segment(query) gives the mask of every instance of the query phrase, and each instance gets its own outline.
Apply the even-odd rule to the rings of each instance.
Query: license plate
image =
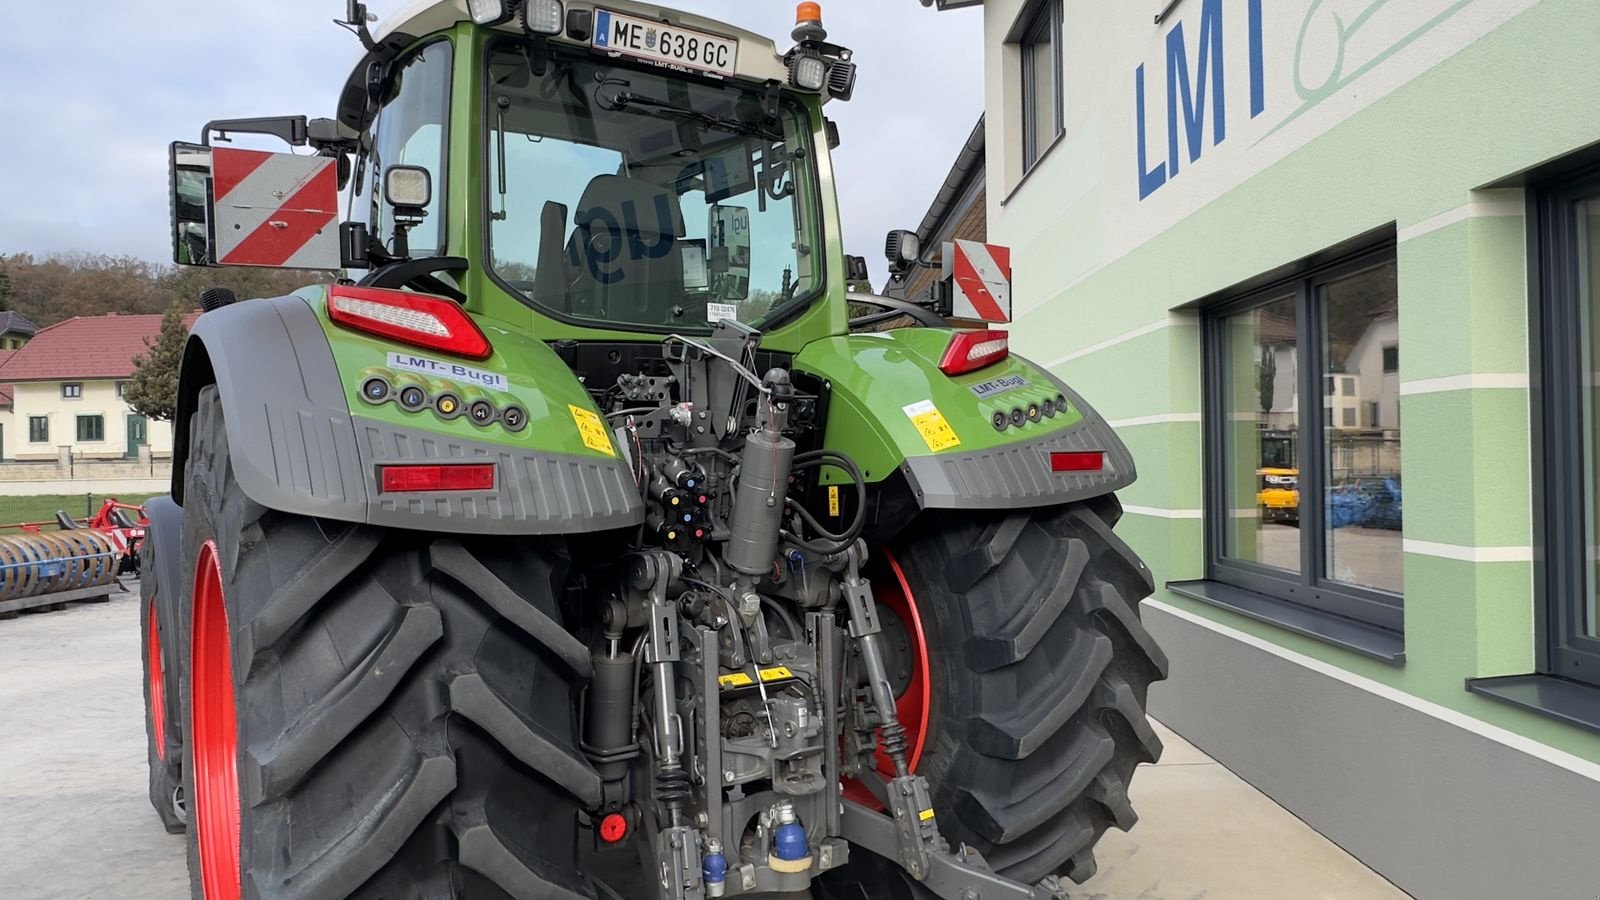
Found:
[[[645,19],[596,9],[592,47],[609,54],[630,57],[656,66],[683,71],[690,71],[724,77],[735,75],[738,47],[738,41]]]

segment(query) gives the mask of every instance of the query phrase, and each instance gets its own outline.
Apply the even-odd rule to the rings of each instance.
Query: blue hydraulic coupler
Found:
[[[719,897],[723,894],[727,868],[727,861],[722,851],[722,847],[719,841],[712,839],[707,842],[702,864],[702,877],[709,897]]]
[[[773,837],[773,850],[769,860],[769,866],[776,871],[787,873],[800,872],[810,868],[811,862],[807,836],[803,825],[799,822],[791,804],[784,802],[778,811],[778,824]]]

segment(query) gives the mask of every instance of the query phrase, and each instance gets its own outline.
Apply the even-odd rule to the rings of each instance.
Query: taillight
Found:
[[[1060,451],[1049,453],[1052,472],[1058,473],[1081,472],[1098,472],[1104,468],[1104,451]]]
[[[446,491],[490,491],[495,489],[495,465],[491,464],[449,464],[389,465],[381,466],[379,471],[381,491],[387,493],[400,493]]]
[[[467,358],[481,360],[491,355],[492,348],[484,334],[457,303],[437,296],[392,290],[342,285],[334,285],[329,288],[328,309],[330,319],[339,325],[418,347],[435,350]]]
[[[1007,331],[961,331],[954,335],[939,363],[940,370],[951,376],[963,374],[978,370],[1007,358],[1009,354]]]

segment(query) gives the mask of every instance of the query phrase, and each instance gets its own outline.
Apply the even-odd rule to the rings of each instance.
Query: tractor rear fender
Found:
[[[1074,390],[1043,368],[1014,355],[971,373],[951,376],[940,370],[940,361],[955,334],[950,329],[910,328],[822,339],[807,345],[795,359],[795,368],[821,379],[828,387],[826,446],[849,453],[860,465],[870,483],[902,474],[919,508],[1011,509],[1058,505],[1118,491],[1136,479],[1133,458],[1109,425]],[[1052,452],[1103,451],[1103,462],[1097,470],[1053,472]]]
[[[557,372],[573,383],[509,383],[501,404],[520,403],[528,412],[527,427],[515,435],[498,426],[476,427],[464,416],[448,421],[427,411],[403,414],[394,403],[370,406],[358,402],[360,384],[376,371],[399,381],[413,374],[383,368],[391,353],[407,348],[329,326],[323,308],[325,289],[317,288],[284,297],[235,303],[203,314],[196,322],[184,353],[174,427],[173,498],[182,504],[192,419],[202,388],[215,384],[224,408],[234,476],[246,496],[268,508],[327,519],[447,533],[516,534],[595,532],[634,525],[643,520],[643,505],[634,481],[610,443],[602,450],[584,448],[568,405],[589,404],[581,386],[544,345],[497,330],[495,355],[478,366],[503,372],[525,363],[517,353],[544,352],[554,360],[539,373]],[[380,490],[379,467],[388,464],[460,463],[471,459],[496,463],[495,487],[486,491],[386,493]],[[480,395],[450,382],[413,378],[432,391],[454,390],[465,403]]]
[[[177,594],[187,579],[182,570],[182,509],[169,496],[150,498],[144,504],[145,515],[148,520],[144,540],[151,550],[149,555],[157,585],[169,586],[168,590],[156,597],[156,602],[161,605],[162,621],[172,622],[177,608]]]

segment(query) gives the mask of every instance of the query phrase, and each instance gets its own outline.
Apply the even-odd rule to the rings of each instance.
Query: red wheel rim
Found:
[[[191,676],[192,741],[194,748],[194,810],[204,897],[208,900],[238,900],[241,895],[240,864],[240,805],[237,768],[237,728],[229,626],[222,585],[222,576],[214,542],[208,541],[200,550],[196,568]]]
[[[148,689],[150,714],[152,719],[152,729],[158,759],[165,761],[165,722],[164,675],[156,603],[152,598],[148,615],[147,639],[149,662],[149,684]]]
[[[905,689],[896,697],[896,715],[910,742],[908,760],[910,771],[916,771],[925,745],[931,702],[931,673],[924,627],[914,594],[898,561],[886,548],[878,548],[877,552],[888,565],[890,578],[880,577],[872,579],[876,603],[898,615],[906,627],[911,647],[912,664],[910,677]],[[844,790],[845,797],[878,809],[882,806],[866,788],[852,780],[846,780]],[[891,761],[880,745],[876,754],[877,771],[887,779],[895,776]]]

